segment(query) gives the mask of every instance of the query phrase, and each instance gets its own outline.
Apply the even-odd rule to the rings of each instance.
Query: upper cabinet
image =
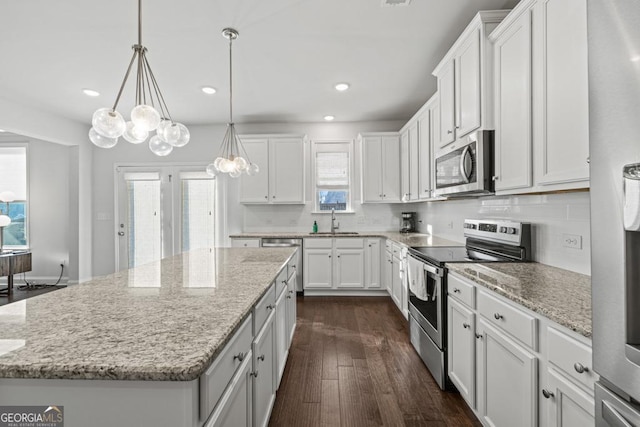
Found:
[[[506,194],[580,189],[589,187],[588,148],[588,104],[586,0],[523,0],[489,37],[494,44],[495,70],[495,101],[496,157],[495,186],[497,194]]]
[[[395,132],[382,132],[380,133],[368,133],[360,134],[358,138],[361,146],[362,160],[362,203],[379,202],[400,202],[400,135]]]
[[[493,129],[493,59],[491,45],[487,37],[509,12],[507,9],[498,11],[481,11],[474,18],[433,72],[437,79],[440,111],[439,127],[434,152],[477,129]]]
[[[251,161],[260,167],[260,172],[254,176],[242,175],[240,179],[240,202],[249,204],[258,203],[283,204],[305,204],[304,194],[305,180],[304,156],[306,140],[305,136],[291,135],[249,135],[240,137]]]

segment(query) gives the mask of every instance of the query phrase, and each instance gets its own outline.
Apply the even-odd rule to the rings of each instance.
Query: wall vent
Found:
[[[411,0],[382,0],[382,7],[388,7],[403,6],[407,6],[410,4]]]

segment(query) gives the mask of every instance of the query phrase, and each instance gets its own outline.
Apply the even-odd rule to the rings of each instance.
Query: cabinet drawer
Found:
[[[207,419],[209,415],[214,409],[224,392],[227,386],[244,359],[249,355],[253,338],[252,329],[252,321],[253,315],[249,316],[240,327],[211,365],[200,377],[200,419]]]
[[[335,245],[336,249],[364,249],[364,239],[360,238],[335,238]]]
[[[232,247],[260,247],[260,239],[232,239]]]
[[[448,278],[448,292],[449,296],[453,297],[457,300],[465,304],[470,308],[475,309],[475,285],[469,283],[449,273]]]
[[[490,323],[499,327],[509,333],[530,348],[537,351],[537,319],[521,310],[482,291],[479,291],[477,297],[478,312],[490,321]]]
[[[288,268],[283,268],[279,274],[278,275],[275,281],[275,294],[276,300],[280,294],[285,290],[287,286],[287,282]]]
[[[386,241],[385,239],[385,247],[387,251],[392,251],[392,245],[391,241],[387,239]]]
[[[392,244],[392,254],[397,257],[400,258],[401,251],[401,247],[400,245]]]
[[[287,273],[287,277],[289,277],[293,274],[296,274],[298,269],[300,265],[299,264],[300,260],[299,259],[301,252],[301,248],[297,248],[295,253],[289,261],[287,267],[288,271]]]
[[[565,334],[551,327],[547,328],[548,356],[548,360],[563,372],[571,378],[584,385],[593,392],[594,388],[594,384],[597,379],[597,375],[593,372],[592,365],[592,349],[588,346]]]
[[[333,244],[333,238],[309,238],[304,240],[304,247],[307,249],[317,248],[318,249],[331,249]]]
[[[275,308],[276,297],[275,286],[272,284],[264,295],[259,302],[255,305],[254,310],[254,314],[253,319],[254,323],[253,328],[253,334],[256,335],[259,333],[267,318],[272,313]]]

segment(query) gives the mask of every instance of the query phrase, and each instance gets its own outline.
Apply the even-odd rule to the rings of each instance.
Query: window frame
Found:
[[[336,210],[335,214],[349,214],[355,213],[353,208],[354,194],[354,175],[355,171],[354,146],[354,140],[311,140],[311,182],[313,198],[313,214],[331,214],[331,210],[320,210],[318,199],[318,191],[325,187],[318,187],[317,183],[316,162],[316,157],[317,153],[326,152],[346,152],[349,158],[348,162],[349,166],[348,194],[346,210]],[[331,190],[331,188],[326,189]]]
[[[26,199],[17,199],[10,203],[20,202],[24,202],[25,206],[25,224],[24,222],[25,245],[11,245],[4,243],[3,248],[4,249],[22,250],[29,249],[30,243],[30,151],[29,143],[27,142],[10,141],[0,140],[0,148],[25,148],[25,181],[26,189],[25,187]],[[4,202],[0,202],[0,211],[4,212],[6,205]],[[10,190],[0,187],[0,192]]]

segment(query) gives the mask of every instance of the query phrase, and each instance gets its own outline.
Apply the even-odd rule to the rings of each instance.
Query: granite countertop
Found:
[[[35,378],[187,381],[196,379],[208,367],[295,252],[295,248],[229,248],[197,250],[96,279],[48,294],[0,307],[0,378]]]
[[[446,265],[450,272],[454,272],[515,302],[539,314],[588,338],[592,336],[591,281],[589,276],[538,263],[486,263],[480,264],[450,263]]]
[[[378,231],[363,231],[356,234],[337,234],[333,235],[329,234],[319,234],[300,232],[246,232],[230,235],[229,238],[280,238],[291,239],[314,238],[363,238],[372,237],[385,238],[406,246],[464,246],[464,243],[457,242],[431,235],[419,233],[380,232]]]

